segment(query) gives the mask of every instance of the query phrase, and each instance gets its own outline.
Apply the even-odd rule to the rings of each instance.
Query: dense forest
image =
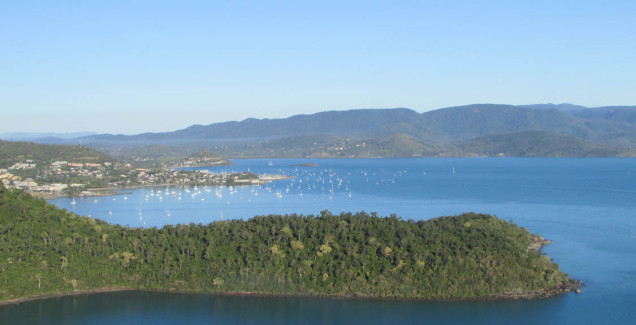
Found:
[[[218,221],[207,225],[174,225],[161,228],[129,228],[70,213],[20,191],[0,188],[0,301],[33,296],[103,288],[124,287],[133,289],[190,292],[229,293],[252,292],[280,294],[433,299],[473,299],[498,297],[545,296],[571,290],[577,286],[536,248],[542,245],[542,239],[523,228],[492,216],[472,213],[423,221],[403,220],[395,216],[381,217],[363,212],[334,215],[325,210],[319,216],[279,215],[257,216],[250,219]]]

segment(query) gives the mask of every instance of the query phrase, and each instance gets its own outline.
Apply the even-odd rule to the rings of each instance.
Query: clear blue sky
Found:
[[[636,105],[636,1],[333,1],[249,1],[62,1],[0,1],[0,132],[50,132],[91,131],[126,134],[173,130],[193,125],[249,118],[276,118],[328,110],[405,107],[421,112],[437,108],[475,103],[529,104],[566,102],[588,106]]]

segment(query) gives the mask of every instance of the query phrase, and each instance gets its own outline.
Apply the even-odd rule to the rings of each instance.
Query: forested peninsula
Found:
[[[545,240],[523,228],[492,216],[472,213],[423,221],[403,220],[395,216],[381,217],[364,213],[333,215],[326,210],[317,216],[285,215],[257,216],[247,220],[218,221],[207,225],[174,225],[161,228],[129,228],[70,213],[20,191],[0,188],[0,303],[11,303],[35,297],[124,288],[134,290],[236,294],[258,294],[446,300],[543,297],[574,290],[580,286],[539,251]]]

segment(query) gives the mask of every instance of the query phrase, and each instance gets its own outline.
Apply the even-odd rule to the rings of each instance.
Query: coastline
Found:
[[[121,191],[131,188],[128,188],[116,188],[90,189],[86,191],[94,192],[90,195],[82,195],[76,197],[98,197],[115,196],[124,194],[126,193]],[[54,194],[46,192],[41,192],[25,191],[34,197],[43,199],[48,200],[60,198],[73,197],[73,196],[65,194],[59,193]]]
[[[96,197],[115,196],[127,194],[126,190],[131,190],[143,188],[168,187],[175,186],[227,186],[224,184],[187,184],[164,183],[160,184],[152,184],[124,187],[116,187],[96,188],[86,189],[86,191],[93,193],[89,195],[79,195],[75,197]],[[260,185],[275,181],[295,178],[296,176],[281,175],[261,174],[257,184],[246,184],[238,183],[231,186],[239,186]],[[61,198],[72,197],[74,196],[61,193],[38,192],[32,191],[25,191],[34,197],[46,200]]]
[[[270,297],[311,298],[325,298],[349,300],[375,300],[398,301],[446,302],[459,302],[482,301],[515,300],[523,299],[527,300],[544,299],[572,292],[574,292],[582,286],[582,282],[570,279],[568,283],[549,290],[529,291],[530,292],[516,291],[503,293],[485,297],[459,298],[437,299],[439,298],[395,297],[382,297],[367,295],[343,294],[307,294],[297,293],[293,294],[260,292],[259,291],[249,292],[244,291],[234,292],[200,292],[178,291],[167,291],[137,290],[144,292],[188,293],[197,294],[205,294],[221,296]]]
[[[325,294],[279,293],[252,291],[205,292],[192,292],[194,291],[136,289],[128,287],[108,287],[95,289],[66,292],[61,292],[16,298],[8,300],[0,301],[0,306],[17,305],[26,302],[69,296],[88,295],[104,293],[129,291],[183,294],[200,294],[218,296],[257,297],[265,297],[280,298],[284,297],[293,298],[324,298],[354,300],[380,300],[403,301],[442,302],[494,301],[501,300],[516,300],[523,299],[528,300],[543,299],[572,292],[574,292],[582,286],[582,282],[570,279],[568,283],[549,290],[541,290],[532,292],[515,291],[507,292],[486,297],[447,299],[425,298],[393,297],[382,297],[345,294],[337,294],[333,295]]]
[[[87,290],[82,290],[67,292],[58,292],[54,293],[37,295],[33,296],[16,298],[5,300],[0,301],[0,307],[8,305],[18,305],[25,302],[61,297],[80,295],[84,295],[104,293],[111,292],[130,291],[134,291],[136,289],[125,287],[106,287],[104,288],[93,289]]]

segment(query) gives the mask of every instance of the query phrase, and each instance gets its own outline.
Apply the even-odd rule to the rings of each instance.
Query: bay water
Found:
[[[571,277],[584,282],[583,294],[567,294],[540,300],[449,302],[367,300],[346,300],[326,298],[297,298],[247,297],[137,292],[122,292],[54,298],[0,307],[0,322],[7,323],[78,324],[83,323],[154,324],[191,323],[240,324],[244,323],[287,324],[470,323],[636,323],[636,159],[504,158],[416,159],[268,159],[236,160],[234,166],[207,168],[212,173],[246,171],[262,174],[281,174],[295,177],[258,186],[165,186],[134,189],[115,196],[55,199],[49,202],[75,213],[133,227],[160,227],[167,224],[208,223],[221,220],[271,214],[319,214],[323,209],[334,213],[364,211],[384,216],[394,214],[405,219],[422,220],[465,212],[489,213],[522,226],[555,242],[543,249]],[[319,166],[295,166],[307,162],[315,163]]]

